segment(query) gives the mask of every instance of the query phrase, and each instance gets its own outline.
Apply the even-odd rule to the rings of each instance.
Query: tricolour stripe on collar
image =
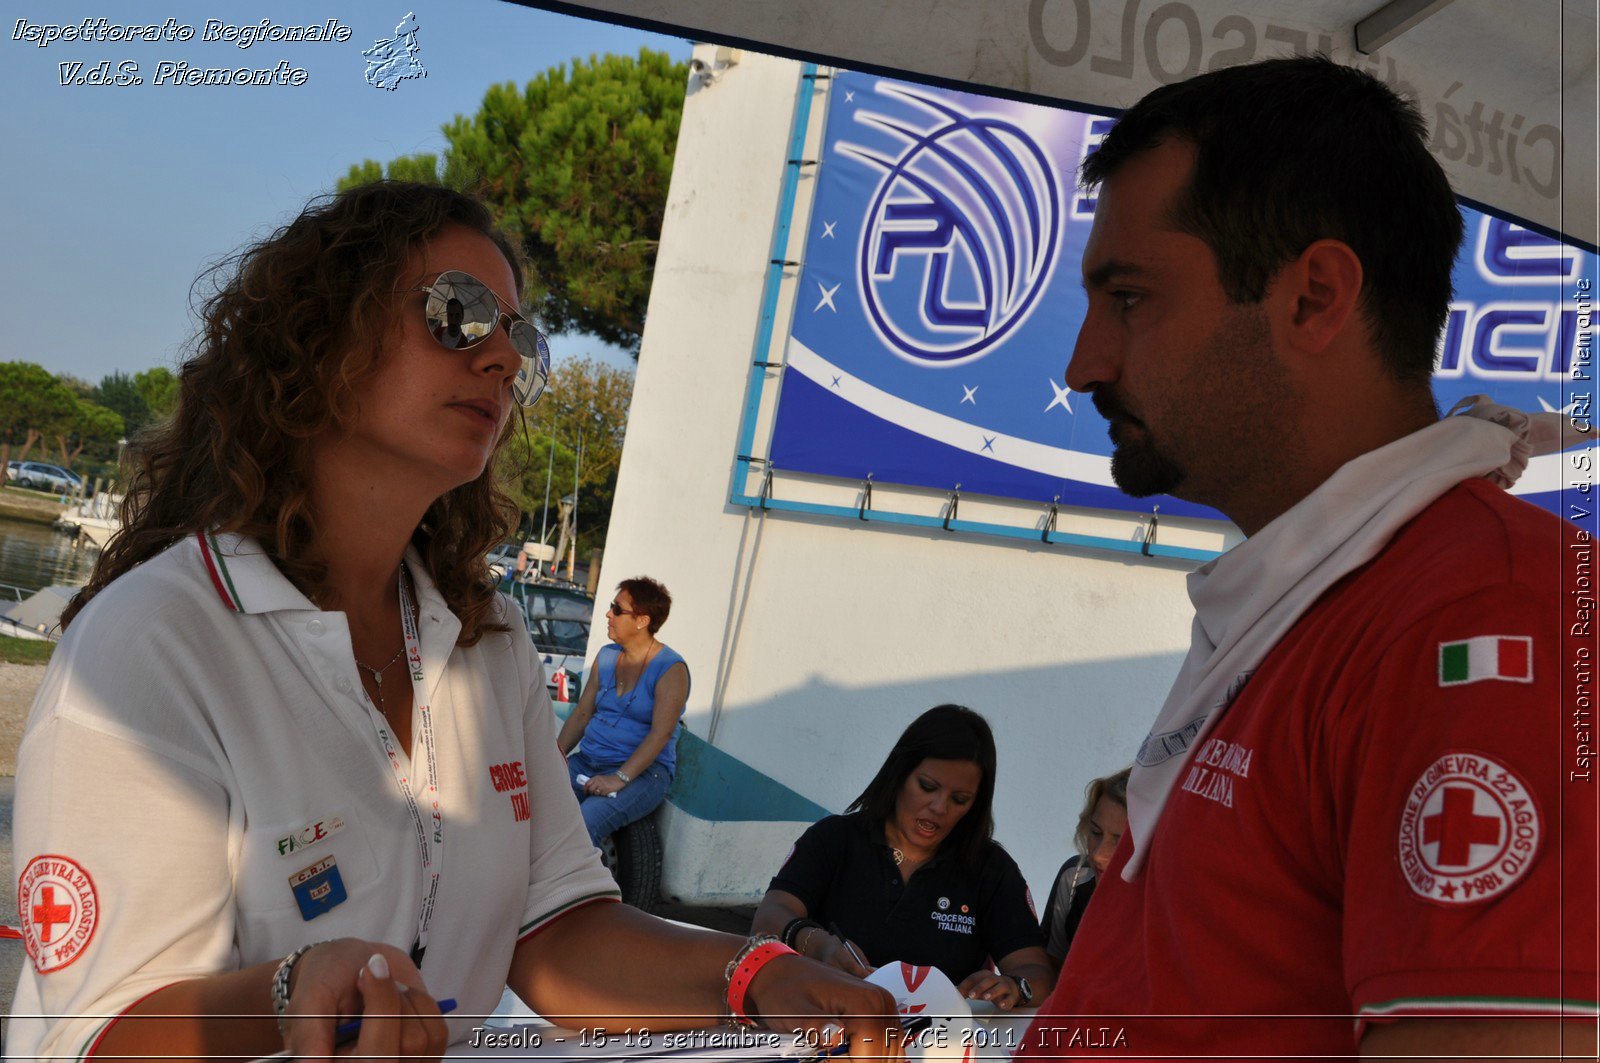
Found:
[[[203,560],[214,588],[226,606],[236,612],[244,612],[227,570],[226,564],[216,546],[215,540],[206,533],[197,533],[197,539]]]

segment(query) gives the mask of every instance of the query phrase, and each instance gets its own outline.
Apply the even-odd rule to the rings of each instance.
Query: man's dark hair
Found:
[[[940,851],[952,853],[962,866],[977,868],[993,835],[993,803],[997,758],[992,732],[984,717],[963,705],[945,704],[927,710],[906,728],[871,782],[846,811],[862,811],[868,823],[878,830],[894,816],[899,793],[907,777],[926,759],[969,761],[980,767],[981,781],[970,807],[941,844]]]
[[[1445,173],[1426,149],[1426,126],[1418,110],[1368,74],[1317,56],[1272,60],[1219,70],[1154,90],[1128,110],[1082,167],[1084,185],[1098,186],[1132,158],[1173,137],[1192,143],[1198,151],[1191,181],[1174,205],[1170,222],[1207,243],[1216,257],[1221,285],[1234,303],[1259,303],[1276,272],[1318,239],[1332,238],[1351,247],[1365,271],[1360,306],[1377,351],[1398,381],[1425,384],[1432,375],[1437,338],[1446,320],[1452,291],[1451,272],[1464,227]]]

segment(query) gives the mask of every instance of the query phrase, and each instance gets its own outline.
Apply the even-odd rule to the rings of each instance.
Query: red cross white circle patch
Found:
[[[1521,779],[1498,762],[1481,754],[1454,752],[1440,757],[1422,773],[1408,792],[1401,817],[1398,850],[1401,871],[1412,890],[1429,901],[1448,906],[1477,902],[1507,891],[1525,876],[1539,849],[1541,825],[1537,804]]]
[[[92,879],[80,865],[68,858],[55,855],[42,855],[31,860],[19,877],[18,904],[25,950],[40,975],[67,967],[79,957],[91,940],[99,917],[98,900]]]

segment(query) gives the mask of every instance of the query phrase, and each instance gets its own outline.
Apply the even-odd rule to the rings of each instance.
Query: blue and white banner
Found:
[[[1085,395],[1068,393],[1062,380],[1086,306],[1078,266],[1093,216],[1094,198],[1076,192],[1076,169],[1113,119],[841,72],[831,83],[826,132],[769,456],[776,469],[1025,500],[1146,512],[1159,503],[1163,515],[1219,516],[1214,511],[1168,497],[1133,499],[1116,490],[1110,477],[1108,428]],[[1565,408],[1586,419],[1594,374],[1590,312],[1596,257],[1466,208],[1467,229],[1435,390],[1442,411],[1462,396],[1481,393],[1528,411]],[[1579,454],[1536,458],[1516,491],[1565,516],[1559,495]]]

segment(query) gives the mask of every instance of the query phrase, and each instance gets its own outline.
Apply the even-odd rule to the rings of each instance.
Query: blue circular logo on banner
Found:
[[[877,114],[865,120],[907,141],[897,158],[883,158],[858,149],[852,154],[885,171],[864,219],[858,256],[861,294],[869,315],[881,336],[903,355],[915,361],[948,364],[973,360],[991,351],[1029,312],[1046,283],[1054,263],[1061,226],[1061,200],[1054,171],[1036,141],[1017,125],[996,117],[965,115],[941,100],[902,89],[895,93],[935,117],[933,126],[921,130]]]

